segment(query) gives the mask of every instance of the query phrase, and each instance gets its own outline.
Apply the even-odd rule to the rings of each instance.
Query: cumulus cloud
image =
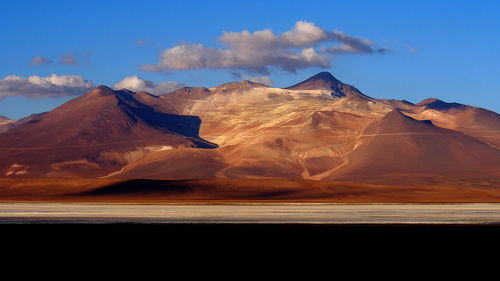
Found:
[[[33,58],[29,64],[31,66],[36,66],[44,64],[50,64],[54,62],[49,59],[41,56],[35,56],[37,57]]]
[[[62,75],[60,76],[53,74],[47,77],[31,76],[25,78],[13,75],[8,76],[0,80],[0,99],[9,96],[23,96],[31,98],[53,97],[70,96],[76,96],[84,93],[95,86],[91,81],[85,80],[82,76],[68,75]]]
[[[143,65],[142,69],[148,71],[184,70],[210,68],[219,69],[237,69],[252,73],[270,74],[270,68],[278,68],[288,72],[294,73],[299,69],[310,67],[331,67],[331,54],[370,54],[387,52],[387,48],[379,48],[376,43],[367,39],[354,37],[337,30],[330,32],[317,26],[313,23],[299,20],[292,29],[281,34],[277,35],[270,29],[251,32],[244,30],[240,32],[224,32],[218,40],[227,48],[219,48],[207,47],[202,44],[193,44],[183,43],[163,51],[160,60],[157,64]],[[331,46],[322,46],[329,43]]]
[[[184,84],[174,81],[172,81],[157,83],[143,79],[137,76],[129,76],[120,81],[113,86],[116,89],[122,89],[124,88],[136,92],[141,91],[145,91],[151,94],[156,95],[160,95],[164,94],[169,93],[180,88],[184,86]]]

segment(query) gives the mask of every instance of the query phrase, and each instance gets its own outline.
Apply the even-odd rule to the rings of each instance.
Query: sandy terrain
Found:
[[[187,205],[173,204],[149,205],[133,204],[79,204],[57,203],[0,203],[0,223],[153,223],[263,223],[338,224],[482,224],[500,223],[500,204],[329,204],[207,204],[191,204]]]

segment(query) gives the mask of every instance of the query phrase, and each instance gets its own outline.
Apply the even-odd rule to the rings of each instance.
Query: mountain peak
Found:
[[[100,85],[95,88],[96,89],[103,91],[113,91],[112,89],[105,85]]]
[[[460,109],[466,108],[468,106],[458,103],[448,103],[436,98],[428,98],[416,104],[417,106],[421,106],[427,108],[427,109],[444,110],[448,110],[453,108]]]
[[[104,85],[100,85],[93,89],[92,89],[82,96],[86,98],[94,98],[108,96],[123,97],[128,99],[134,95],[134,92],[127,89],[114,90]]]
[[[84,96],[89,97],[104,96],[115,95],[115,92],[110,88],[104,85],[100,85],[92,89],[85,94],[84,95]]]
[[[341,82],[333,76],[330,72],[321,72],[313,76],[306,80],[315,81],[320,80],[336,82]]]
[[[294,90],[321,90],[330,92],[331,96],[336,98],[349,97],[356,97],[366,99],[373,99],[370,97],[365,95],[353,86],[343,83],[339,80],[334,77],[331,73],[327,72],[321,72],[299,83],[283,89]]]
[[[331,73],[327,72],[321,72],[299,83],[284,89],[299,90],[310,90],[325,89],[330,90],[338,88],[343,83],[335,78]]]
[[[218,86],[216,88],[224,87],[228,88],[229,87],[245,87],[249,86],[256,87],[269,87],[265,85],[260,83],[249,81],[251,80],[241,80],[243,81],[238,81],[225,83]]]
[[[418,106],[423,106],[433,103],[438,102],[442,103],[443,101],[436,98],[429,98],[425,99],[416,104]]]
[[[366,127],[364,131],[364,135],[391,134],[397,134],[420,133],[426,133],[435,131],[437,127],[432,125],[427,122],[423,122],[406,115],[399,110],[395,109],[386,114],[384,117],[375,121]]]
[[[401,119],[412,120],[416,121],[415,119],[404,114],[398,109],[393,109],[393,110],[387,113],[383,118],[386,119]]]
[[[240,81],[225,83],[220,85],[216,87],[216,91],[226,92],[230,92],[240,90],[249,90],[255,88],[260,88],[264,87],[266,88],[270,87],[266,85],[261,83],[254,82],[247,80],[242,80],[244,81]]]

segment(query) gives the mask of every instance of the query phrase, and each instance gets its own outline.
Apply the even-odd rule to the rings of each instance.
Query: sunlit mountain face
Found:
[[[114,90],[105,86],[99,86],[47,113],[32,116],[22,121],[14,121],[4,118],[0,120],[4,132],[0,134],[0,175],[7,178],[28,178],[33,177],[66,178],[209,179],[291,179],[353,182],[390,185],[422,185],[445,184],[464,186],[472,185],[497,185],[500,177],[500,116],[495,112],[471,106],[446,102],[433,98],[415,104],[402,100],[376,98],[367,96],[354,86],[343,83],[327,72],[322,72],[294,85],[284,88],[274,88],[248,80],[226,83],[213,88],[186,87],[158,96],[142,91],[134,92],[126,89]]]

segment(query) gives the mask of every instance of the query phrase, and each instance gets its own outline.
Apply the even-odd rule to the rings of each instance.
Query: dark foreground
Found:
[[[319,203],[171,204],[51,203],[1,203],[0,208],[0,233],[6,247],[23,256],[33,252],[43,256],[37,260],[46,259],[45,253],[52,253],[56,247],[70,253],[81,252],[107,260],[105,253],[116,253],[123,257],[134,252],[142,253],[135,258],[152,257],[163,264],[165,256],[186,262],[205,255],[202,260],[221,261],[214,253],[229,252],[226,258],[233,259],[237,255],[265,257],[274,262],[273,253],[285,253],[289,257],[298,257],[331,262],[331,257],[352,260],[364,259],[377,260],[392,247],[397,249],[397,259],[403,254],[414,256],[418,253],[437,258],[434,253],[457,253],[460,258],[463,252],[489,250],[497,243],[500,232],[500,204],[327,204]]]

